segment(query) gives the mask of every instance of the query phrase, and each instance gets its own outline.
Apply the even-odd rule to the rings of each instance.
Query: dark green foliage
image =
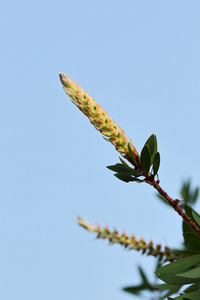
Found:
[[[142,281],[141,284],[140,284],[136,286],[132,286],[124,288],[122,289],[125,291],[131,294],[138,295],[143,291],[146,290],[154,291],[158,289],[153,286],[153,285],[149,283],[145,274],[141,267],[138,267],[139,273],[140,273],[141,281]]]
[[[133,181],[139,182],[143,182],[145,180],[138,179],[138,177],[143,176],[148,176],[151,166],[152,168],[153,175],[154,177],[157,173],[160,165],[160,155],[158,151],[157,153],[157,141],[156,137],[153,133],[148,139],[145,144],[141,152],[140,160],[141,162],[141,169],[139,167],[135,157],[131,148],[130,143],[128,143],[128,146],[129,154],[135,166],[135,168],[134,169],[129,166],[124,160],[120,158],[121,164],[119,163],[115,165],[111,166],[107,166],[107,168],[115,172],[116,172],[115,176],[119,179],[127,183]],[[140,169],[141,170],[143,171],[138,171]]]
[[[145,175],[147,176],[151,166],[152,166],[153,173],[154,177],[157,173],[160,165],[160,155],[158,151],[157,153],[157,140],[156,135],[152,134],[145,143],[145,144],[141,152],[141,158],[140,156],[141,162],[141,167],[144,172]]]
[[[111,166],[107,166],[107,168],[117,173],[113,175],[115,176],[119,179],[123,181],[129,183],[127,182],[134,181],[138,182],[142,182],[144,181],[138,178],[138,177],[142,176],[139,172],[132,168],[121,158],[119,158],[122,163],[118,163],[115,165]]]
[[[200,252],[200,237],[195,234],[191,228],[187,223],[183,221],[183,233],[185,244],[186,245],[188,249],[199,250]],[[196,218],[198,221],[200,217],[199,216],[192,208],[187,205],[184,205],[185,211],[188,217],[198,226],[200,225],[196,222]]]
[[[153,164],[154,158],[157,152],[157,140],[156,135],[152,134],[148,139],[145,144],[146,145],[148,145],[150,151],[151,159],[151,164]]]
[[[183,226],[184,248],[174,251],[183,257],[186,257],[173,262],[166,265],[161,264],[157,269],[155,273],[158,279],[162,280],[164,283],[159,284],[151,285],[146,277],[144,281],[140,285],[127,288],[125,290],[130,293],[139,295],[144,289],[148,290],[153,294],[157,289],[156,296],[159,290],[159,297],[155,296],[151,296],[148,300],[152,299],[167,300],[165,299],[178,300],[200,300],[200,238],[191,228],[184,220],[183,222]],[[183,186],[181,190],[181,195],[183,198],[182,205],[188,217],[200,228],[200,217],[198,213],[191,207],[189,205],[193,205],[197,199],[198,193],[198,187],[192,190],[190,186],[190,182],[186,182]],[[162,196],[158,195],[161,201],[167,203]],[[148,284],[144,285],[146,281]],[[188,288],[188,283],[190,285]]]
[[[135,158],[132,150],[130,146],[130,143],[128,143],[128,147],[129,153],[133,162],[135,165],[135,166],[139,166],[138,165]]]
[[[191,191],[191,185],[190,181],[188,181],[184,183],[183,184],[181,191],[182,192],[180,192],[185,204],[189,204],[191,205],[195,204],[196,201],[198,197],[199,193],[199,189],[198,187],[193,190],[195,191]]]
[[[151,155],[150,150],[148,146],[148,145],[145,144],[145,145],[142,150],[141,155],[141,167],[145,175],[148,176],[149,171],[151,164]]]
[[[164,274],[168,275],[171,274],[175,274],[182,271],[187,269],[191,267],[200,262],[200,254],[196,255],[195,255],[182,259],[176,261],[157,269],[155,273],[158,274]]]
[[[139,271],[141,279],[141,284],[124,288],[123,290],[131,294],[140,296],[142,291],[148,290],[152,293],[154,292],[159,293],[159,298],[155,297],[155,299],[166,300],[164,299],[191,300],[196,299],[200,300],[200,238],[184,220],[183,223],[183,232],[184,244],[182,249],[176,250],[176,253],[183,257],[176,261],[163,266],[163,261],[160,266],[156,271],[156,277],[164,282],[163,284],[152,285],[148,280],[143,270],[139,267]],[[112,166],[108,166],[109,169],[115,172],[115,176],[119,179],[125,182],[131,182],[135,181],[140,182],[144,182],[150,176],[154,178],[158,172],[160,164],[160,155],[157,149],[157,140],[155,135],[152,134],[145,143],[140,156],[140,166],[136,161],[130,145],[128,145],[129,153],[132,160],[134,162],[135,168],[133,168],[127,164],[124,160],[120,158],[121,163]],[[181,205],[188,217],[200,228],[200,216],[191,207],[197,200],[199,192],[199,188],[191,189],[190,180],[189,182],[184,183],[180,193],[182,198]],[[163,202],[167,203],[164,197],[157,195]],[[190,286],[184,289],[184,286],[190,284]],[[179,293],[179,296],[172,296]]]
[[[160,165],[160,154],[161,153],[157,152],[154,158],[153,163],[153,171],[154,177],[157,173]]]

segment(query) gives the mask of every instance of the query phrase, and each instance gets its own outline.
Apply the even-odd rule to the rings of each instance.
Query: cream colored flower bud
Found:
[[[86,93],[83,88],[79,86],[76,82],[71,80],[66,74],[60,73],[59,75],[64,89],[66,93],[71,99],[74,104],[88,117],[90,121],[96,129],[102,133],[105,139],[113,144],[118,152],[131,162],[134,166],[134,163],[129,153],[128,146],[128,142],[125,134],[123,130],[119,127],[115,121],[111,119],[107,113],[103,109],[103,108],[98,105],[93,98]],[[140,159],[138,153],[136,149],[133,145],[131,139],[129,143],[136,160],[138,164]]]

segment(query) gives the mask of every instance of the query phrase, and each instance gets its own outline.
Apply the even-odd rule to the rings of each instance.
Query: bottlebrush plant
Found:
[[[101,106],[96,103],[93,98],[86,93],[83,88],[73,81],[64,73],[59,73],[60,79],[66,94],[70,97],[72,101],[89,119],[92,124],[103,136],[106,140],[110,142],[121,155],[120,162],[107,168],[115,173],[114,175],[119,179],[125,182],[135,182],[139,183],[143,182],[151,185],[158,193],[158,197],[173,208],[183,220],[183,236],[184,240],[183,247],[177,250],[163,247],[159,244],[156,245],[151,241],[147,243],[143,238],[137,240],[134,235],[129,236],[124,232],[121,234],[115,229],[111,232],[107,226],[103,228],[99,225],[93,226],[78,216],[78,223],[87,230],[96,233],[98,239],[106,239],[112,244],[119,244],[128,249],[142,252],[155,257],[158,262],[158,267],[154,274],[164,283],[154,285],[149,282],[141,267],[139,270],[142,282],[139,286],[133,286],[124,288],[125,291],[139,296],[143,290],[148,290],[152,293],[156,293],[153,299],[200,300],[200,217],[192,207],[195,203],[198,197],[199,189],[197,188],[191,192],[190,182],[184,183],[180,193],[182,200],[172,198],[161,188],[158,174],[160,163],[160,155],[157,148],[157,141],[156,137],[153,133],[145,143],[140,155],[137,151],[131,140],[128,140],[123,130],[108,115]]]

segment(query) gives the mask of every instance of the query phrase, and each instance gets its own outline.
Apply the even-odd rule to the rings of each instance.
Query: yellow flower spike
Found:
[[[117,129],[111,126],[109,126],[109,132],[115,137],[117,137],[119,133]]]
[[[71,80],[66,74],[60,72],[59,76],[64,89],[66,93],[71,99],[74,104],[88,117],[90,121],[96,129],[102,133],[104,137],[104,139],[112,143],[117,151],[134,165],[135,165],[134,161],[131,158],[128,147],[128,142],[125,134],[123,130],[119,127],[115,121],[111,119],[107,113],[103,109],[103,108],[98,105],[92,97],[87,94],[83,88],[79,86],[76,82]],[[140,165],[140,160],[139,155],[136,149],[133,145],[131,139],[129,144],[135,157],[137,164]]]

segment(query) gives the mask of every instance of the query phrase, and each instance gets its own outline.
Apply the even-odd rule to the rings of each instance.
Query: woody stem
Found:
[[[198,228],[196,224],[190,219],[178,205],[179,201],[175,200],[174,200],[160,187],[159,183],[154,180],[153,180],[150,178],[146,178],[146,181],[151,185],[158,191],[160,195],[164,197],[169,204],[169,205],[173,207],[173,208],[183,219],[192,229],[199,237],[200,235],[200,228]]]

